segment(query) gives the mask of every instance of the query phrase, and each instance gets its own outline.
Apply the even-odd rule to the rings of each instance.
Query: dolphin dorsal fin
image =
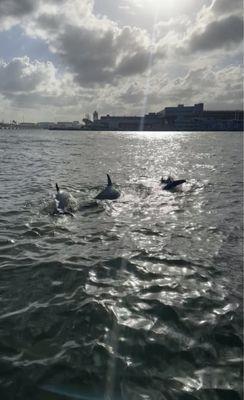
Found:
[[[108,180],[107,186],[112,186],[112,182],[110,177],[108,173],[107,175],[107,182]]]
[[[56,182],[56,187],[57,193],[59,193],[59,189],[60,191],[58,184]]]

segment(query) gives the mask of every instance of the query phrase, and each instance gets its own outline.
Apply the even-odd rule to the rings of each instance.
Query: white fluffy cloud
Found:
[[[46,114],[47,110],[49,115],[54,114],[54,109],[58,107],[63,107],[67,109],[77,106],[77,102],[81,102],[85,100],[85,96],[82,97],[81,93],[76,88],[73,82],[72,76],[68,74],[64,74],[60,77],[57,70],[51,62],[46,62],[32,61],[27,57],[15,58],[8,63],[4,62],[0,62],[0,91],[3,100],[7,101],[16,110],[26,109],[33,110],[38,109],[41,116],[40,106],[44,109]]]
[[[28,57],[22,58],[15,58],[9,63],[4,62],[0,62],[0,87],[2,94],[7,95],[13,93],[21,93],[25,92],[29,93],[34,91],[41,87],[43,82],[48,82],[51,86],[54,78],[55,72],[53,65],[50,63],[43,63],[36,61],[31,63]],[[50,90],[50,85],[47,89]]]

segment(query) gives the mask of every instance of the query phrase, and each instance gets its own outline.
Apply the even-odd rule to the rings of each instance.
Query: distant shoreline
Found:
[[[235,132],[244,133],[244,130],[236,129],[235,130],[231,129],[200,129],[192,130],[194,129],[185,130],[187,129],[182,130],[178,129],[152,130],[144,129],[146,130],[125,129],[127,130],[117,129],[89,129],[61,128],[39,128],[41,127],[30,128],[24,127],[26,128],[15,128],[3,127],[5,128],[0,128],[0,132],[3,131],[8,131],[6,132],[13,131],[45,131],[68,132],[82,132],[86,133],[91,132],[131,132],[138,133],[142,132],[149,133],[178,132],[213,132]]]

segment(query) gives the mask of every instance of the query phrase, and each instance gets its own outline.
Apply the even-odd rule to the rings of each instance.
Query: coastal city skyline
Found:
[[[99,0],[31,0],[2,0],[0,7],[0,120],[9,121],[15,119],[19,121],[55,121],[76,120],[78,116],[98,110],[100,114],[123,115],[144,115],[151,112],[157,112],[165,107],[180,104],[194,104],[204,102],[208,110],[241,110],[243,106],[242,74],[243,6],[241,0],[188,0],[184,1],[132,0],[105,1]]]
[[[39,129],[75,131],[167,131],[243,131],[243,110],[206,110],[203,103],[199,103],[191,106],[182,104],[172,107],[167,107],[155,113],[151,112],[141,116],[137,115],[132,116],[120,115],[101,115],[95,110],[91,117],[88,113],[80,122],[79,120],[71,121],[58,121],[20,122],[13,120],[8,123],[0,122],[0,129]]]

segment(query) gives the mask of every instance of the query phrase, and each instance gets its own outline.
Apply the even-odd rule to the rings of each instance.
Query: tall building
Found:
[[[195,106],[185,106],[184,104],[180,104],[176,107],[167,107],[162,111],[160,113],[164,119],[165,123],[165,124],[175,126],[178,119],[185,119],[191,117],[201,117],[204,111],[204,106],[203,102],[198,104],[193,105]]]
[[[95,121],[93,122],[98,121],[98,112],[96,111],[94,111],[93,116],[93,121]]]

